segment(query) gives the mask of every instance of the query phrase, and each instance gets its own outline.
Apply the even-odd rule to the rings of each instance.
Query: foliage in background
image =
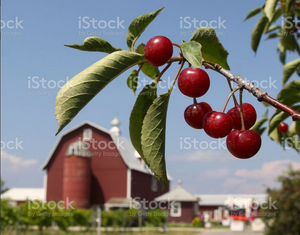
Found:
[[[204,225],[203,220],[202,220],[198,217],[194,217],[194,220],[193,218],[192,223],[193,227],[204,227]]]
[[[8,189],[9,188],[4,188],[5,183],[6,182],[1,179],[1,193],[0,194],[1,194],[7,191]]]
[[[16,207],[11,206],[8,199],[1,199],[1,215],[0,220],[1,230],[5,230],[9,228],[9,226],[12,226],[16,224],[17,218]]]
[[[26,232],[33,226],[38,226],[39,232],[42,235],[45,228],[49,228],[54,225],[58,227],[61,231],[68,232],[69,227],[74,226],[84,228],[87,232],[92,226],[96,227],[97,225],[95,221],[97,214],[96,210],[91,209],[80,209],[72,208],[65,210],[53,205],[39,201],[29,201],[29,200],[18,206],[12,206],[9,199],[1,199],[1,231],[12,231],[17,227],[24,232]],[[158,209],[147,212],[141,212],[136,209],[132,208],[131,209],[121,210],[101,211],[101,227],[113,227],[114,229],[118,229],[142,226],[146,220],[148,225],[155,227],[162,227],[167,217],[166,213]],[[139,224],[139,216],[141,219],[142,224]]]
[[[164,211],[160,209],[150,209],[146,214],[146,223],[150,223],[152,225],[156,227],[164,227],[162,226],[166,223],[168,215],[167,212]]]
[[[288,52],[296,54],[298,57],[300,54],[300,48],[299,43],[300,33],[298,32],[300,28],[300,5],[299,1],[293,0],[266,0],[265,4],[261,7],[256,8],[250,11],[245,20],[257,15],[261,15],[252,32],[251,39],[251,44],[252,50],[256,53],[264,34],[267,40],[273,39],[278,41],[277,48],[279,59],[283,65],[282,88],[276,99],[298,111],[300,110],[300,96],[299,92],[300,88],[300,81],[298,80],[291,81],[290,79],[293,74],[300,76],[300,59],[296,59],[292,61],[287,61],[287,56]],[[266,129],[271,139],[277,142],[284,148],[292,148],[299,152],[300,148],[297,143],[300,141],[300,123],[294,121],[287,133],[278,132],[277,126],[290,116],[282,111],[276,110],[274,114],[268,119],[267,111],[262,119],[257,121],[256,125],[252,128],[262,134]]]
[[[281,184],[281,187],[278,189],[272,189],[268,188],[267,191],[268,196],[274,204],[274,207],[269,203],[266,208],[261,211],[261,215],[263,219],[267,225],[266,235],[279,235],[283,234],[288,235],[294,235],[299,234],[300,228],[300,222],[299,218],[300,214],[300,170],[294,170],[290,165],[288,171],[283,175],[278,178],[278,180]]]

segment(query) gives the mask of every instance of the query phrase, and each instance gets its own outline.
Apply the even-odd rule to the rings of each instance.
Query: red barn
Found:
[[[168,184],[163,190],[157,180],[146,166],[129,140],[121,136],[118,126],[119,122],[116,117],[111,123],[113,126],[110,131],[87,121],[62,134],[54,146],[47,160],[42,168],[46,171],[46,200],[64,201],[66,207],[74,205],[78,208],[88,208],[94,205],[101,205],[105,207],[130,207],[131,199],[142,200],[148,202],[152,201],[157,197],[169,191]]]

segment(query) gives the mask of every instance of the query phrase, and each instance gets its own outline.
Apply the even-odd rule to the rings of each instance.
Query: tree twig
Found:
[[[226,70],[221,66],[217,64],[212,65],[206,62],[203,62],[203,66],[204,65],[206,69],[211,69],[221,74],[230,80],[238,84],[239,85],[243,86],[243,88],[251,93],[261,102],[263,101],[269,104],[277,109],[279,109],[285,112],[291,116],[294,121],[300,121],[300,113],[294,110],[290,107],[273,98],[266,93],[268,92],[263,92],[252,83],[247,82],[240,77],[241,76],[236,76],[234,75],[230,72]]]

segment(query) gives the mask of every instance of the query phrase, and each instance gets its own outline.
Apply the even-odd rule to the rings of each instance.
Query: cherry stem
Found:
[[[268,92],[264,92],[259,89],[259,88],[255,87],[253,83],[251,83],[247,82],[240,77],[241,76],[236,76],[234,75],[230,72],[226,70],[221,66],[217,64],[210,64],[207,62],[203,62],[203,66],[204,65],[206,69],[211,69],[221,74],[230,80],[238,84],[239,85],[243,86],[243,88],[253,94],[257,99],[260,102],[264,101],[277,109],[281,110],[285,112],[291,116],[294,121],[300,121],[300,113],[294,110],[290,107],[273,98],[266,93]]]
[[[243,107],[242,98],[243,92],[243,88],[241,88],[240,91],[240,109],[241,123],[241,130],[245,130],[245,125],[244,118]]]
[[[167,66],[161,71],[159,75],[156,76],[155,81],[157,85],[158,81],[160,81],[160,79],[162,76],[167,70],[170,66],[171,66],[172,62],[168,62]]]
[[[236,99],[235,94],[232,95],[234,101],[234,105],[237,106],[238,104],[237,100]],[[230,81],[228,78],[226,79],[227,81],[231,91],[233,91],[233,89]]]
[[[233,90],[232,90],[227,99],[226,100],[221,112],[224,113],[227,105],[232,95],[234,95],[234,93],[242,87],[238,86]]]
[[[177,47],[181,50],[181,46],[180,45],[176,43],[172,43],[173,45]]]
[[[197,104],[197,101],[195,97],[193,99],[193,103],[196,104]]]
[[[185,61],[186,60],[182,57],[179,69],[178,70],[172,83],[169,89],[170,90],[172,90],[175,83],[184,65]]]

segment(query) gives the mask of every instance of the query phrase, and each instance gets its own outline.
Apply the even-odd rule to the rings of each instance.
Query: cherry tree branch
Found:
[[[203,62],[203,66],[204,65],[206,69],[211,69],[221,74],[227,78],[231,81],[232,81],[243,87],[243,88],[251,93],[261,102],[263,101],[269,104],[277,109],[279,109],[285,112],[291,116],[294,121],[300,121],[300,113],[294,110],[290,107],[273,98],[266,93],[268,92],[263,92],[252,83],[247,82],[240,77],[241,76],[236,76],[234,75],[230,72],[226,70],[221,66],[217,64],[212,65],[206,62]]]

